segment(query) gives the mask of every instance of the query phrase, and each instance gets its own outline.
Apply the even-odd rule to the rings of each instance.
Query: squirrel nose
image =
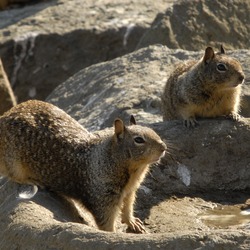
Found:
[[[163,153],[167,148],[166,144],[163,142],[161,142],[161,149]]]
[[[243,74],[241,74],[238,79],[239,79],[239,80],[241,83],[244,79],[245,78]]]

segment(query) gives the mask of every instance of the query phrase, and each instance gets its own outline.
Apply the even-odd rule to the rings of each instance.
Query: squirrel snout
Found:
[[[238,78],[240,82],[244,82],[243,81],[245,78],[244,74],[240,74],[239,78]]]
[[[163,152],[167,150],[167,147],[165,143],[163,142],[160,143],[161,149],[162,153]]]

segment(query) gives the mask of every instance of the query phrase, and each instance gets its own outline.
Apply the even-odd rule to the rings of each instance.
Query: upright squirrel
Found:
[[[204,56],[199,60],[188,61],[178,64],[170,76],[166,83],[162,97],[162,102],[163,120],[183,119],[186,126],[194,126],[197,122],[195,117],[208,117],[229,116],[237,121],[239,116],[238,114],[240,102],[241,86],[244,80],[244,74],[240,62],[233,58],[226,55],[222,45],[221,47],[221,51],[217,53],[210,47],[206,48]]]
[[[0,174],[8,177],[15,182],[35,185],[48,189],[75,200],[86,207],[93,215],[100,230],[115,231],[115,221],[121,209],[122,212],[122,221],[128,225],[134,232],[142,233],[144,229],[141,221],[133,216],[133,206],[135,199],[135,193],[146,174],[150,164],[158,161],[166,149],[166,145],[152,129],[135,124],[135,120],[131,117],[131,125],[125,126],[122,120],[118,119],[114,120],[114,127],[92,133],[89,132],[62,110],[51,104],[44,102],[33,100],[17,105],[0,117]]]

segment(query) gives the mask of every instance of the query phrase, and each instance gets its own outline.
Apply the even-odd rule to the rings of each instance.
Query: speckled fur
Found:
[[[122,121],[118,119],[114,121],[114,127],[92,133],[90,133],[77,122],[63,111],[53,105],[44,102],[32,100],[18,105],[7,112],[0,119],[0,174],[8,177],[16,182],[37,185],[54,191],[76,200],[86,207],[93,215],[99,228],[108,231],[115,231],[115,220],[118,214],[122,209],[122,219],[133,230],[140,233],[144,230],[140,220],[133,216],[133,206],[135,199],[135,193],[147,171],[149,164],[158,160],[166,148],[159,136],[151,129],[137,125],[124,126]],[[134,138],[139,136],[145,139],[145,143],[141,144],[135,143]]]
[[[235,59],[224,54],[223,46],[220,53],[214,53],[212,48],[208,47],[205,52],[204,57],[198,61],[188,61],[178,64],[169,78],[166,83],[162,97],[162,103],[163,119],[165,120],[182,119],[192,123],[196,117],[207,117],[230,116],[237,119],[240,104],[241,84],[244,79],[244,74],[240,63]],[[221,73],[216,69],[217,63],[222,63],[226,65],[227,69],[226,72]]]

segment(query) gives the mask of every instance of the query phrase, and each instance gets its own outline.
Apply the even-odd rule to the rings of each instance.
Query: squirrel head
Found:
[[[114,122],[113,149],[114,148],[118,155],[122,155],[125,161],[129,161],[132,164],[139,165],[143,164],[144,165],[150,164],[158,161],[163,154],[167,147],[158,135],[151,129],[147,127],[143,126],[137,125],[135,120],[132,115],[130,119],[130,125],[126,127],[121,119],[116,119]]]
[[[212,84],[216,87],[221,88],[232,88],[236,87],[244,82],[245,75],[244,74],[241,65],[239,61],[231,57],[226,55],[222,44],[219,52],[215,54],[213,48],[209,47],[206,48],[204,55],[200,63],[202,70],[202,75],[204,76],[204,80],[205,84]]]

